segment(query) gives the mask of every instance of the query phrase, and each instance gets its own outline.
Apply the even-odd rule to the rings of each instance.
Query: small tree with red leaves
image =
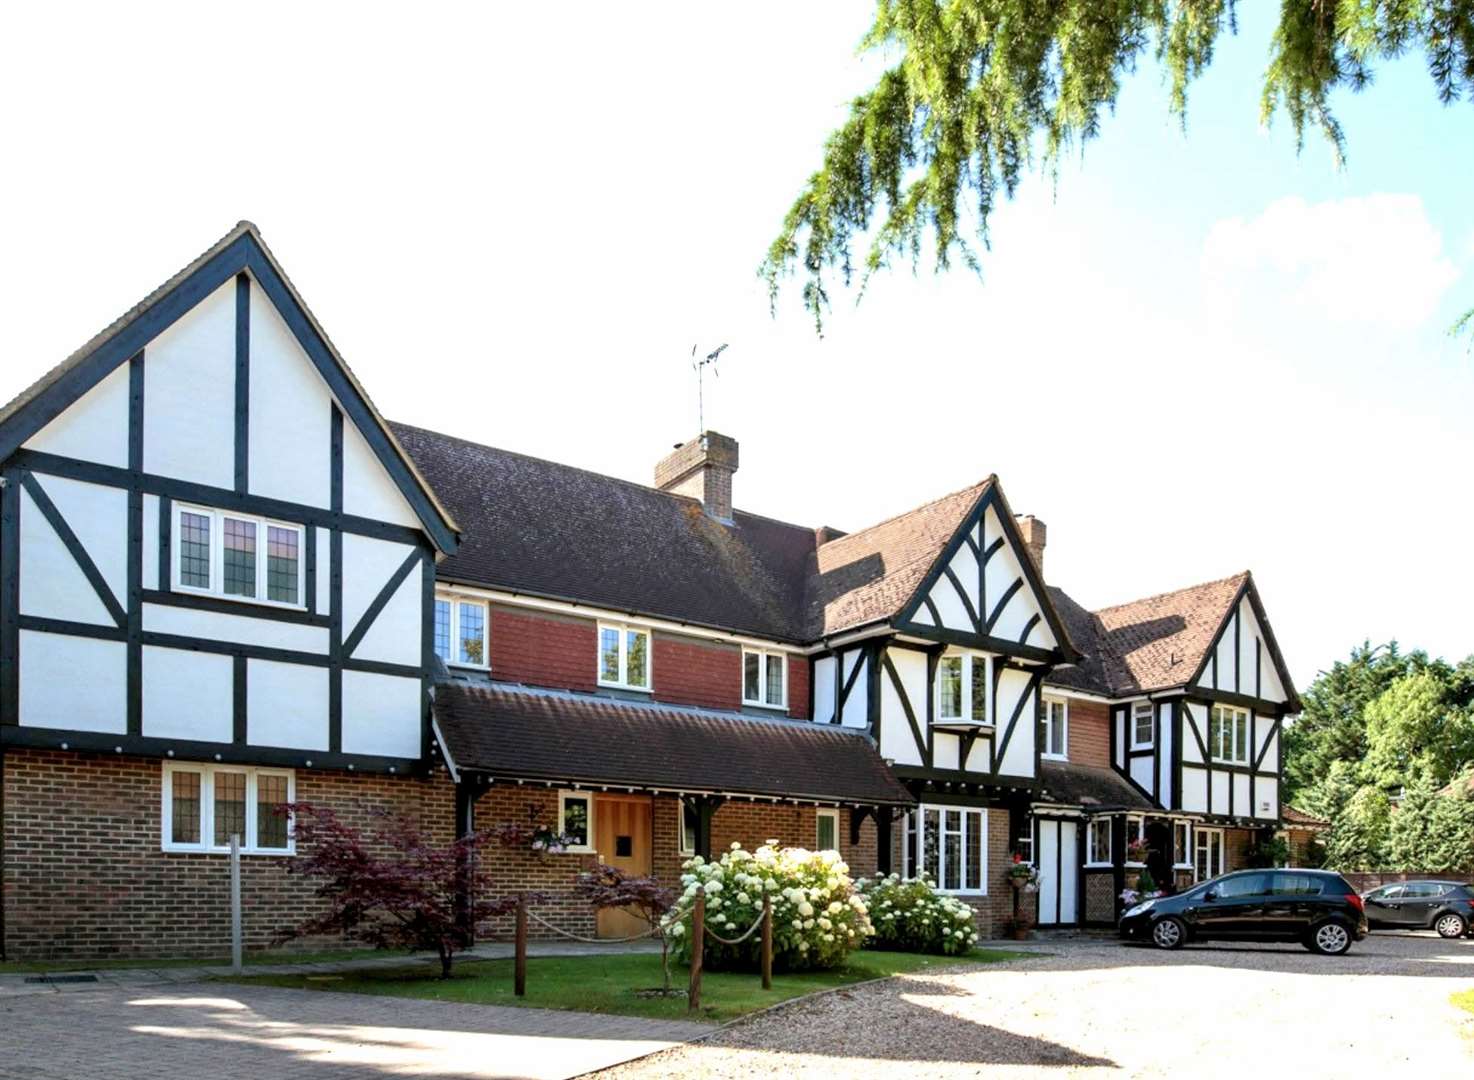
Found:
[[[488,901],[490,879],[477,868],[476,854],[485,837],[476,833],[445,844],[428,840],[413,822],[402,816],[381,815],[378,827],[361,831],[341,821],[330,809],[302,803],[287,805],[300,855],[289,863],[289,873],[319,880],[315,895],[326,902],[327,910],[280,935],[280,942],[301,936],[336,933],[379,949],[407,949],[437,952],[443,979],[450,976],[453,954],[469,945],[472,929],[482,920],[507,913],[516,906],[516,897]]]
[[[665,917],[675,904],[675,893],[650,876],[633,876],[618,868],[601,863],[594,868],[581,874],[576,885],[579,894],[589,901],[596,910],[623,908],[651,926],[662,947],[663,994],[671,994],[671,979],[668,958]]]

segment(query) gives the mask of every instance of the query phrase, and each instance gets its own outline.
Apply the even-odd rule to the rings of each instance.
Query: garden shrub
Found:
[[[736,843],[715,862],[696,857],[683,864],[683,892],[676,905],[681,917],[670,929],[680,961],[689,963],[692,945],[690,905],[698,889],[706,890],[706,925],[725,938],[737,938],[761,916],[763,892],[771,893],[773,906],[773,962],[775,971],[835,968],[873,932],[864,901],[856,891],[847,867],[835,851],[812,852],[805,849],[783,847],[771,840],[751,853]],[[756,971],[760,968],[761,929],[735,947],[707,937],[704,965],[712,970]]]
[[[901,878],[897,873],[871,880],[861,880],[857,886],[865,901],[876,933],[866,946],[871,948],[955,955],[968,952],[978,940],[973,909],[961,900],[938,892],[926,878]]]

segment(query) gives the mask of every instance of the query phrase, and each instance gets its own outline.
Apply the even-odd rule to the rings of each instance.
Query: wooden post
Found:
[[[230,853],[229,858],[230,872],[231,920],[232,961],[232,973],[241,974],[243,970],[242,913],[241,889],[240,836],[233,833],[230,837]]]
[[[514,976],[514,995],[523,998],[526,994],[527,938],[527,901],[525,895],[519,895],[515,915]]]
[[[772,918],[773,918],[771,893],[765,890],[763,900],[763,922],[761,932],[761,964],[762,986],[764,990],[772,990],[773,932]]]
[[[692,936],[689,989],[688,994],[688,1011],[696,1011],[700,1005],[701,982],[704,954],[704,925],[705,903],[704,891],[698,891],[695,898],[692,914]]]

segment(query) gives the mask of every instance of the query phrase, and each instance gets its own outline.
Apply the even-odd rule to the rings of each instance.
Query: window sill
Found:
[[[649,694],[653,692],[651,687],[645,686],[636,686],[599,680],[596,685],[602,689],[610,689]]]
[[[188,846],[165,844],[160,847],[162,852],[169,854],[229,856],[230,852],[229,847]],[[284,849],[240,848],[240,854],[244,857],[290,857],[295,855],[295,846]]]
[[[442,658],[442,662],[446,664],[447,668],[471,671],[486,672],[490,672],[490,666],[486,664],[476,664],[470,663],[449,661]]]
[[[741,703],[745,707],[761,708],[777,712],[786,712],[789,706],[786,703],[780,704],[773,704],[761,701],[745,700]]]
[[[1068,754],[1059,754],[1041,753],[1041,759],[1054,761],[1069,762]]]
[[[1114,869],[1114,864],[1109,862],[1086,862],[1083,866],[1084,869]]]
[[[1172,867],[1175,870],[1193,871],[1194,865],[1190,863],[1174,863]]]
[[[171,591],[180,595],[215,600],[245,608],[258,607],[278,611],[307,612],[306,604],[292,603],[225,593],[183,585],[176,582],[171,585]]]

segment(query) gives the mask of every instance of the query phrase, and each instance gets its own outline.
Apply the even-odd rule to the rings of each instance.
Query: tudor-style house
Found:
[[[519,822],[568,837],[565,855],[490,847],[482,854],[496,886],[560,892],[594,859],[673,882],[685,857],[769,840],[840,851],[857,873],[925,874],[975,907],[983,931],[994,931],[1016,901],[1006,876],[1013,852],[1039,867],[1038,920],[1046,926],[1114,922],[1132,838],[1145,839],[1157,881],[1177,884],[1241,866],[1255,838],[1281,825],[1279,728],[1299,707],[1256,589],[1248,574],[1092,613],[1046,582],[1044,522],[1013,513],[997,476],[855,533],[780,522],[733,508],[738,443],[708,431],[661,458],[649,487],[382,419],[249,223],[243,224],[0,412],[0,951],[11,958],[220,952],[229,932],[227,844],[242,840],[248,943],[259,947],[311,910],[311,885],[286,873],[295,845],[282,802],[312,801],[364,822],[377,810],[411,815],[434,838]],[[626,922],[561,899],[551,913],[564,927],[619,936]]]

